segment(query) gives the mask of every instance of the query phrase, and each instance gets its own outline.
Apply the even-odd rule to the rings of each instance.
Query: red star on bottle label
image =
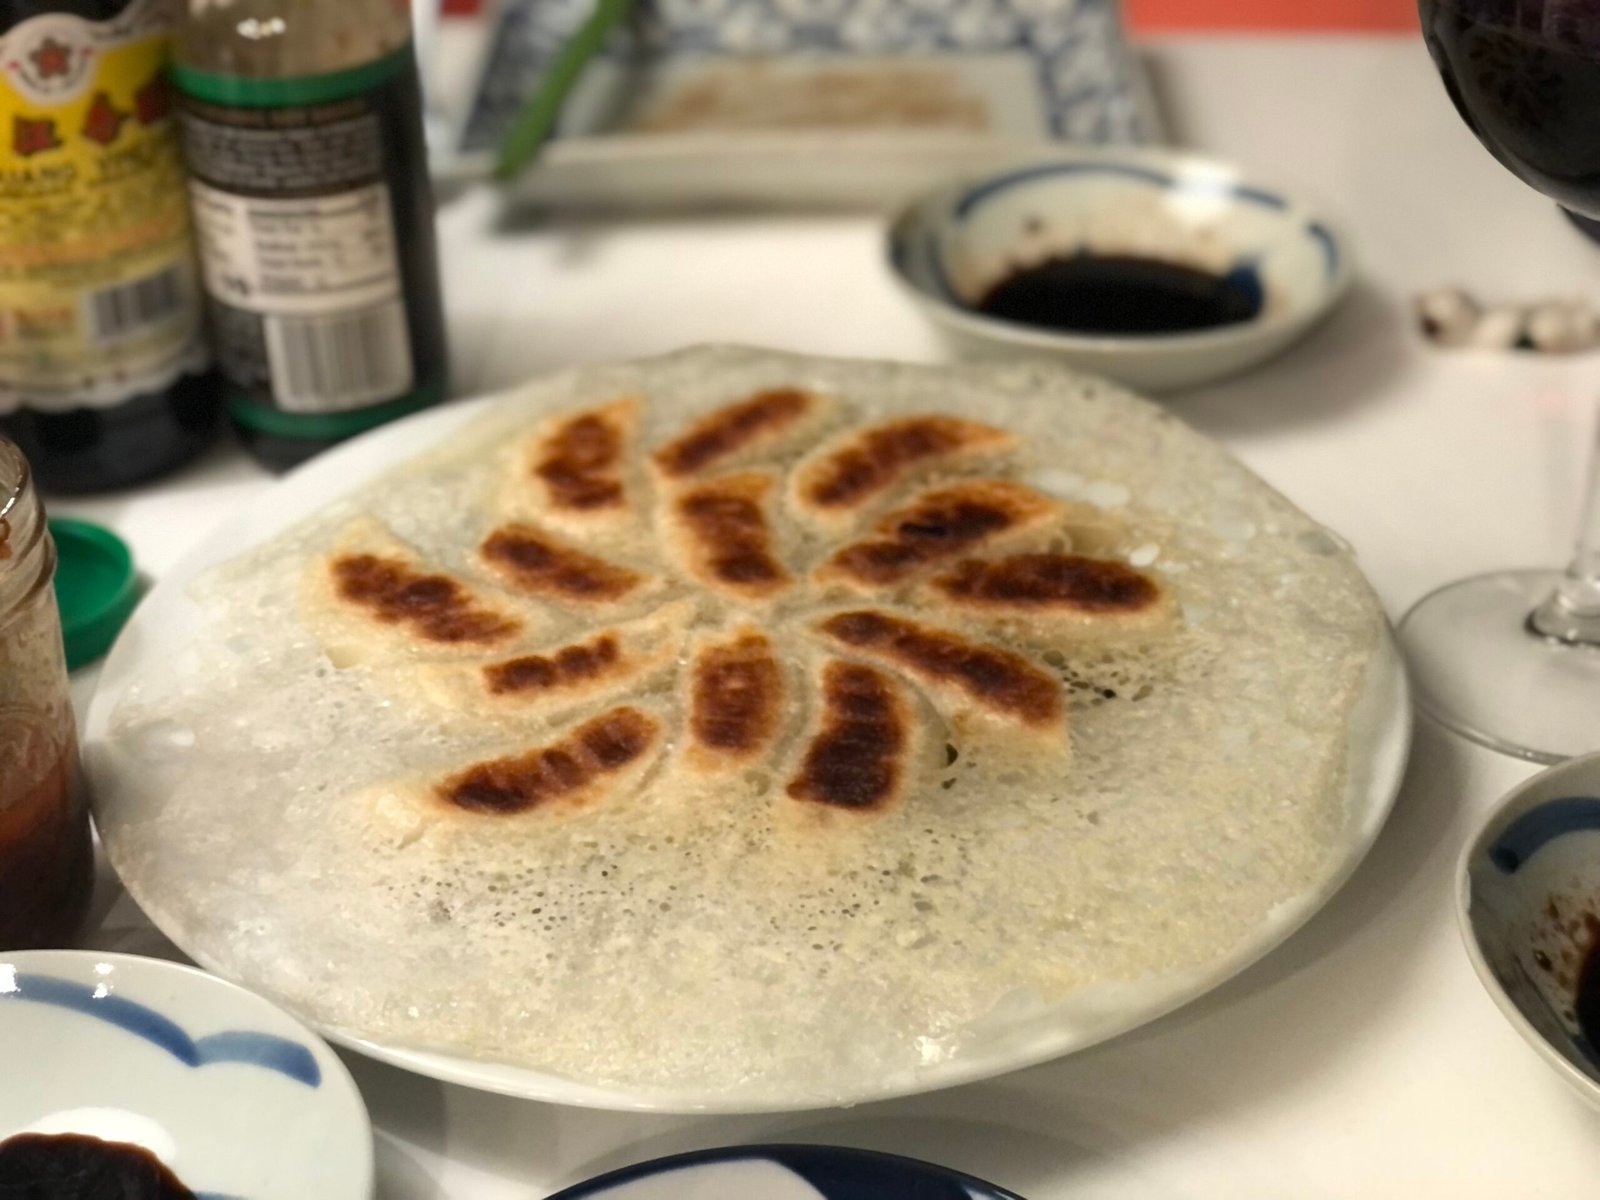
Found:
[[[69,45],[57,40],[53,37],[46,37],[29,53],[37,78],[44,80],[66,77],[70,74],[73,64],[73,48]]]
[[[83,137],[103,145],[110,145],[117,137],[128,115],[115,107],[103,90],[96,93],[83,123],[82,130]]]

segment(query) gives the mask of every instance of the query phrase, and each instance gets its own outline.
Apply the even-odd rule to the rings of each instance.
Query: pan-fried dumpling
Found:
[[[689,486],[666,500],[667,544],[690,576],[714,593],[736,602],[759,603],[770,601],[789,588],[794,579],[778,555],[771,502],[777,484],[769,473],[749,471],[719,477]]]
[[[966,559],[930,580],[925,594],[941,608],[965,620],[978,619],[1036,641],[1074,637],[1094,637],[1155,631],[1173,624],[1177,609],[1170,592],[1153,576],[1121,562],[1061,553],[1014,554],[991,560]]]
[[[928,739],[913,702],[901,681],[871,665],[830,657],[823,661],[815,679],[815,713],[810,730],[785,785],[784,795],[794,816],[794,806],[802,806],[807,815],[840,814],[871,817],[897,808],[920,780],[928,757]]]
[[[803,460],[794,471],[790,501],[797,512],[813,523],[834,533],[848,528],[902,484],[914,478],[977,456],[997,454],[1016,447],[1018,439],[1008,432],[970,420],[939,414],[926,414],[887,421],[846,432]]]
[[[301,607],[307,624],[333,663],[341,668],[398,657],[458,657],[492,652],[515,643],[529,632],[533,617],[509,598],[424,563],[420,553],[373,518],[363,517],[353,521],[340,532],[331,550],[313,560],[301,583]]]
[[[818,628],[830,640],[855,654],[887,666],[917,682],[949,721],[957,736],[1017,731],[1035,735],[1044,743],[1065,748],[1065,706],[1061,681],[1020,654],[939,627],[882,610],[860,610],[837,613],[820,621]]]
[[[635,706],[617,706],[538,745],[431,774],[379,786],[365,796],[381,837],[398,845],[408,845],[441,823],[451,827],[481,827],[490,823],[557,816],[621,799],[633,793],[658,757],[665,742],[663,725],[655,716]]]
[[[880,520],[872,535],[838,550],[815,572],[819,581],[842,584],[861,590],[889,589],[961,556],[1040,533],[1061,522],[1064,505],[1023,484],[997,479],[969,479],[930,489]]]
[[[760,457],[781,452],[817,427],[833,410],[833,402],[826,396],[792,386],[759,391],[747,398],[715,410],[690,425],[683,433],[657,450],[651,459],[660,477],[676,483],[696,478]]]
[[[731,632],[705,637],[695,648],[689,660],[685,681],[687,724],[684,736],[688,766],[697,772],[708,773],[764,764],[783,732],[792,706],[791,688],[773,640],[752,626],[742,626]]]
[[[516,515],[537,515],[540,522],[572,537],[615,532],[636,522],[632,459],[640,409],[638,398],[627,397],[599,406],[564,414],[545,423],[522,443],[513,457],[512,476],[507,485],[508,508]]]
[[[634,598],[654,581],[643,572],[600,558],[534,526],[512,521],[493,530],[479,547],[478,556],[487,567],[518,593],[557,603],[578,611],[596,612]]]
[[[694,601],[676,601],[645,617],[592,630],[560,644],[477,663],[425,664],[417,669],[418,691],[434,703],[453,712],[523,719],[545,719],[643,686],[673,664],[695,613]]]

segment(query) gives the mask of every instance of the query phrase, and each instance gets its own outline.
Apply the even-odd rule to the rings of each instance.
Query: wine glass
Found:
[[[1452,583],[1424,597],[1402,619],[1400,628],[1421,705],[1434,719],[1484,745],[1537,762],[1552,762],[1600,747],[1600,432],[1598,427],[1586,479],[1575,554],[1567,570],[1502,570]],[[1419,8],[1426,43],[1457,111],[1488,150],[1519,177],[1575,214],[1600,219],[1600,5],[1591,0],[1420,0]]]

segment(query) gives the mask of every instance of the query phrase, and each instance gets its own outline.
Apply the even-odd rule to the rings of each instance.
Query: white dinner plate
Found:
[[[1374,657],[1350,721],[1345,789],[1346,839],[1316,887],[1277,907],[1226,955],[1203,969],[1112,989],[1095,1004],[1031,1018],[983,1047],[928,1067],[915,1077],[839,1099],[843,1104],[927,1091],[986,1078],[1088,1047],[1164,1015],[1230,979],[1286,939],[1334,895],[1372,846],[1391,808],[1403,775],[1410,741],[1411,705],[1403,665],[1391,637]],[[206,570],[242,554],[397,464],[436,446],[485,411],[494,397],[440,407],[381,428],[317,457],[247,504],[198,543],[145,598],[107,659],[86,720],[84,752],[97,811],[118,804],[119,782],[106,744],[111,715],[130,686],[148,670],[182,652],[203,618],[188,594],[189,585]],[[768,1104],[656,1095],[624,1088],[595,1086],[525,1068],[371,1041],[356,1030],[315,1026],[331,1040],[419,1074],[480,1089],[558,1103],[614,1109],[711,1112],[782,1111],[815,1103]],[[218,969],[173,929],[161,929],[207,969]],[[154,913],[167,908],[136,886],[132,897]],[[182,879],[165,883],[181,889]]]

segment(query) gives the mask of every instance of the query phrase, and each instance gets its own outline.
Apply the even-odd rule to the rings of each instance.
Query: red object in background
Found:
[[[21,157],[28,157],[34,154],[58,148],[63,144],[57,134],[54,120],[48,118],[32,119],[14,113],[12,125],[12,152]]]
[[[1272,32],[1276,31],[1381,32],[1414,33],[1419,28],[1415,0],[1122,0],[1128,26],[1136,32],[1195,31]],[[443,13],[448,16],[472,16],[484,10],[483,0],[443,0]]]
[[[1122,0],[1128,26],[1138,33],[1177,31],[1284,32],[1288,31],[1367,32],[1415,33],[1419,27],[1415,0]]]

